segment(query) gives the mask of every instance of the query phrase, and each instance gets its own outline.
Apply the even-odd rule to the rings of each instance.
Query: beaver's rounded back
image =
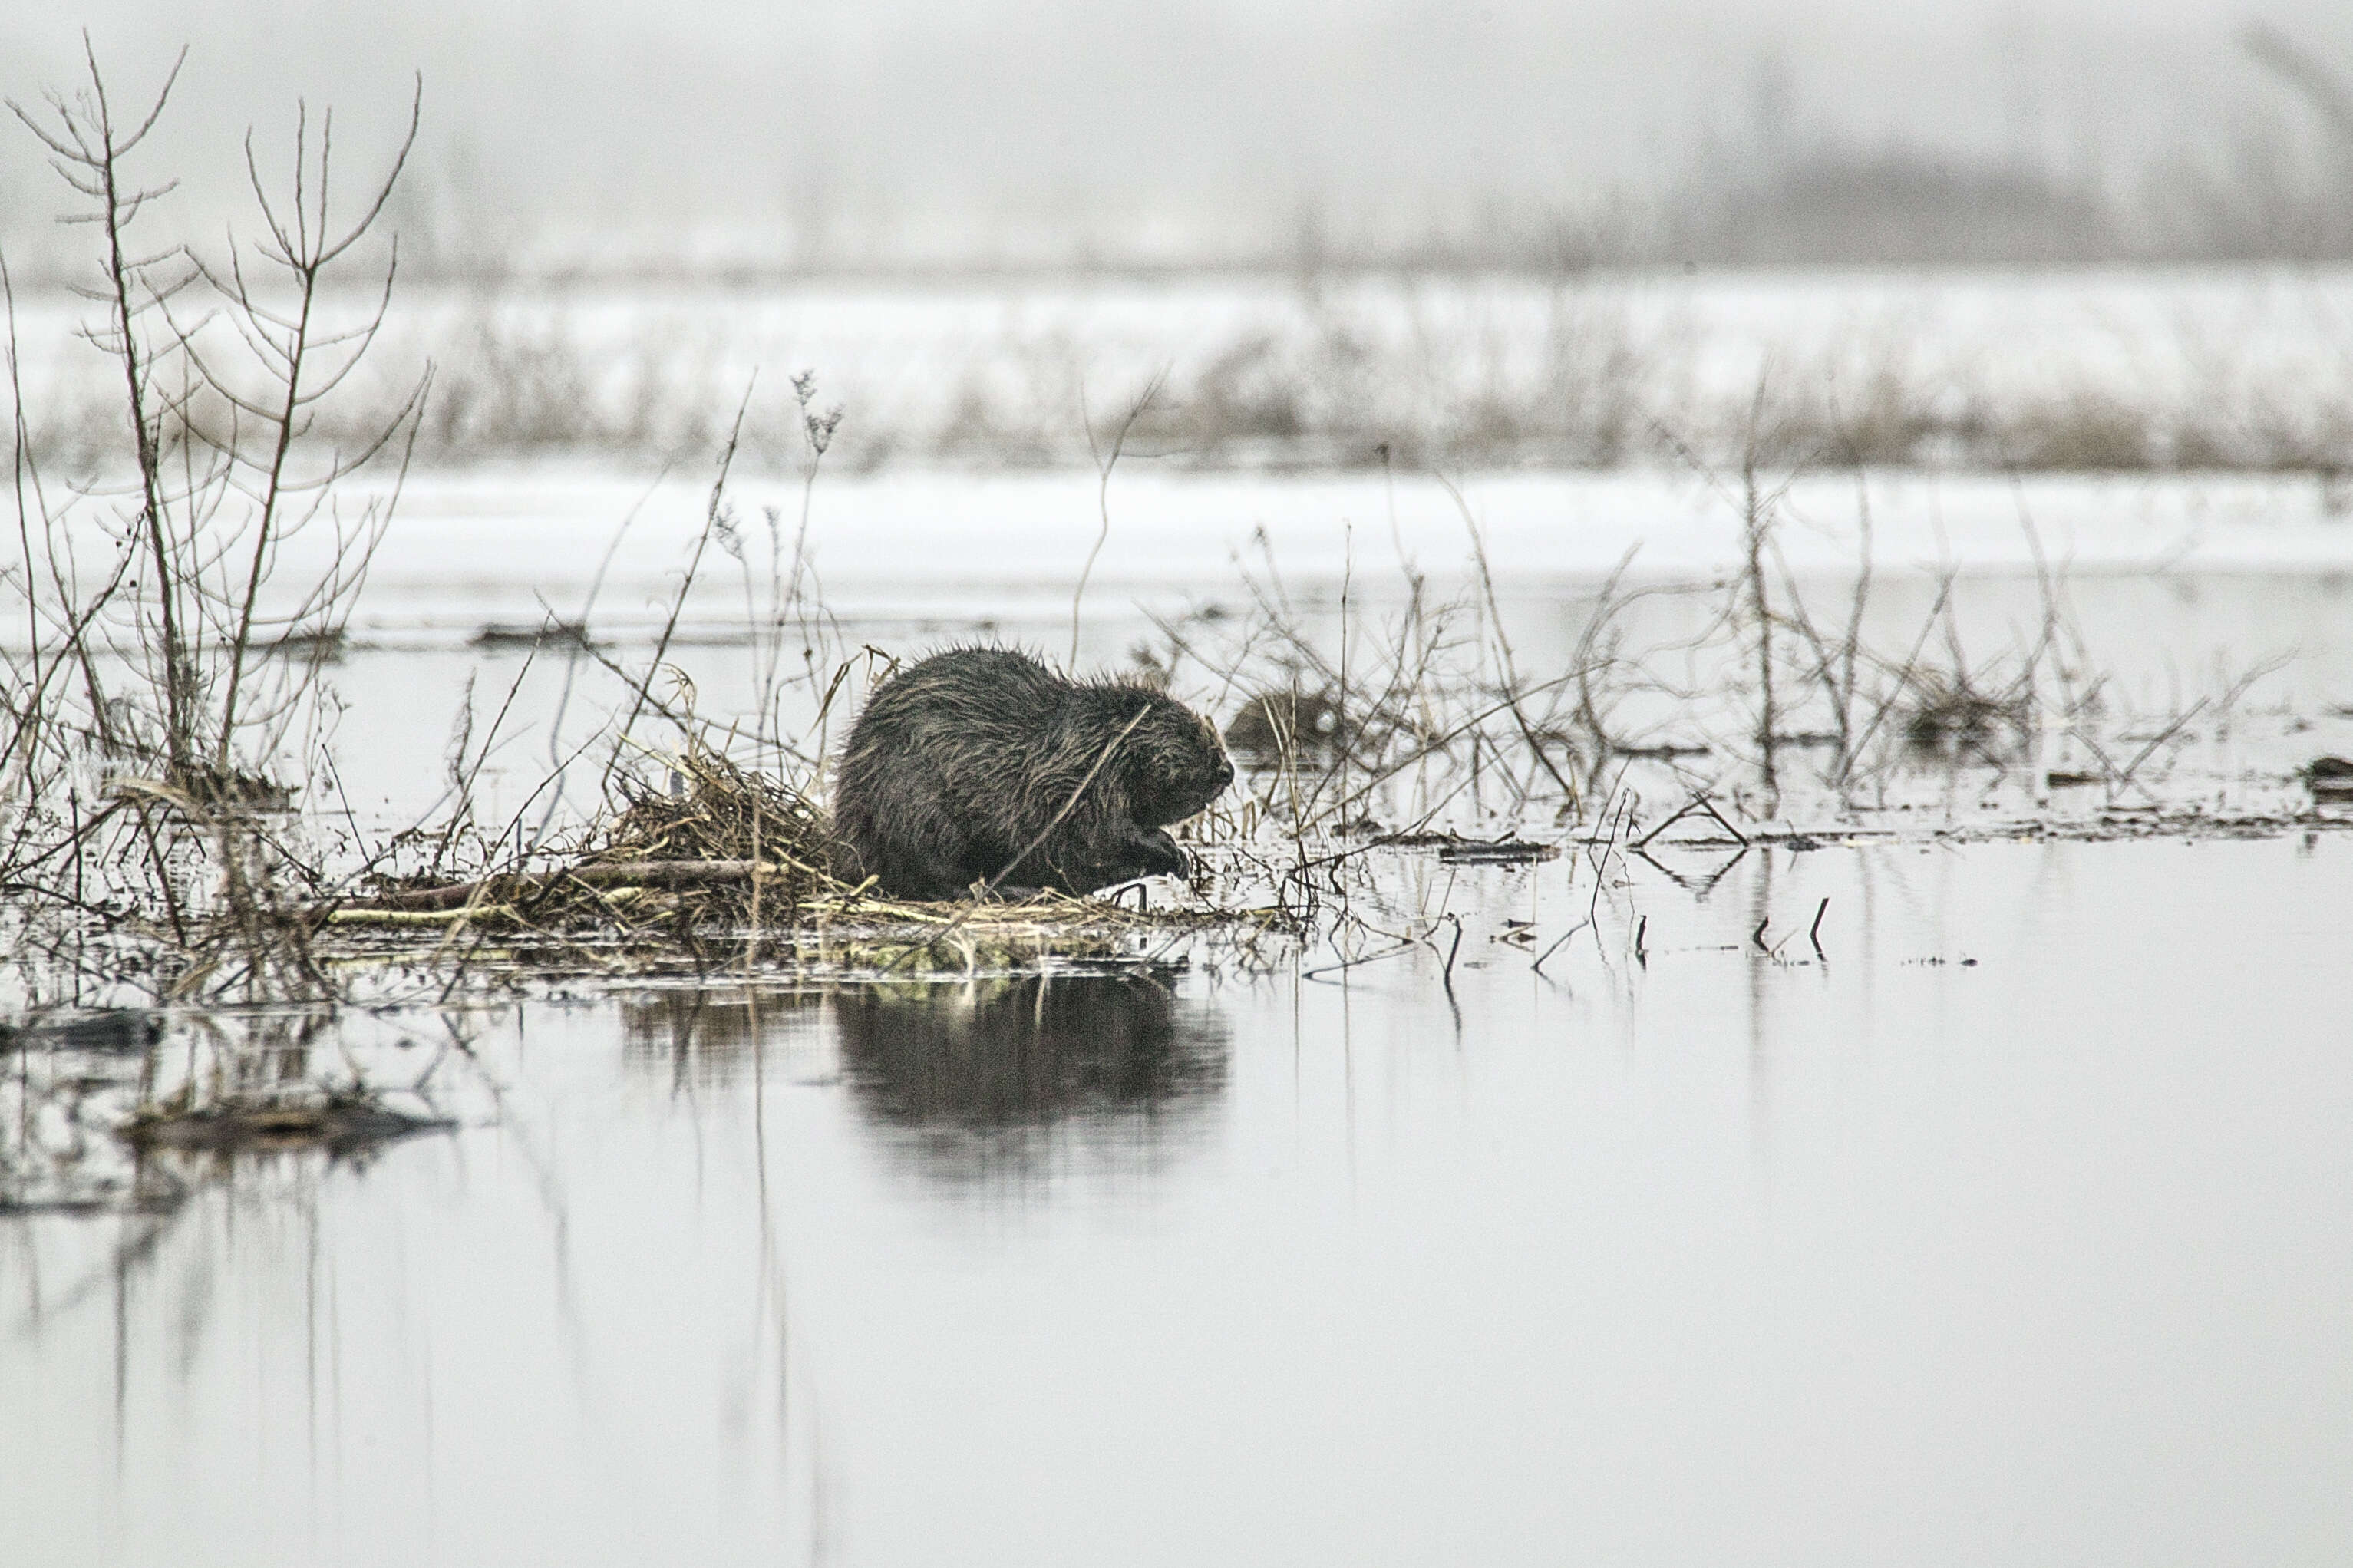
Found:
[[[893,674],[878,686],[853,726],[835,778],[834,822],[845,877],[874,877],[879,891],[900,897],[945,898],[1001,874],[1008,886],[1045,886],[1076,894],[1145,874],[1183,871],[1184,859],[1162,827],[1198,812],[1232,779],[1232,767],[1209,723],[1159,692],[1118,681],[1072,682],[1024,653],[999,648],[965,648],[939,652]]]

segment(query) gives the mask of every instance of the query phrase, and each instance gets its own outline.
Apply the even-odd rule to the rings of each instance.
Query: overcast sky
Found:
[[[76,79],[83,25],[124,94],[148,89],[183,40],[191,59],[154,158],[191,178],[195,204],[221,191],[247,122],[282,132],[297,96],[336,106],[340,144],[359,159],[391,137],[415,71],[425,76],[426,126],[411,202],[448,224],[687,232],[765,224],[1079,222],[1090,214],[1191,226],[1314,209],[1366,218],[1663,190],[1754,152],[1761,140],[2019,161],[2092,179],[2222,138],[2251,115],[2296,112],[2234,42],[2241,26],[2260,16],[2327,58],[2353,62],[2353,6],[2306,3],[2250,8],[2219,0],[1864,3],[1849,0],[1604,0],[1592,4],[1189,0],[1153,5],[1023,0],[887,0],[774,6],[613,0],[491,6],[477,1],[96,0],[0,12],[0,88],[21,99]],[[47,196],[21,132],[0,144],[0,199],[16,231]]]

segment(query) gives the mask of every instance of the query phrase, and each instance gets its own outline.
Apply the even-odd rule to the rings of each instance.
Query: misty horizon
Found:
[[[1951,5],[1887,16],[1846,5],[1777,9],[1688,4],[1667,15],[1492,5],[1463,16],[1408,5],[1360,14],[1195,5],[1141,13],[911,4],[718,22],[626,4],[565,5],[527,19],[430,7],[373,16],[351,7],[163,6],[126,0],[68,19],[0,22],[0,88],[22,103],[83,84],[82,24],[119,97],[151,96],[184,38],[191,58],[142,175],[183,179],[172,221],[201,233],[242,214],[246,128],[266,164],[290,144],[296,101],[335,111],[339,154],[357,167],[389,155],[421,78],[423,127],[394,212],[407,265],[429,272],[765,271],[1396,265],[1564,268],[1597,262],[2058,262],[2353,256],[2353,125],[2331,119],[2329,92],[2353,80],[2353,26],[2315,5],[2262,14],[2180,3],[2117,22],[2086,7]],[[61,249],[48,219],[63,204],[33,142],[15,126],[0,157],[0,242],[33,274]]]

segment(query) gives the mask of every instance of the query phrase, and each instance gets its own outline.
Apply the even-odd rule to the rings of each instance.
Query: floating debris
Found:
[[[1538,863],[1556,858],[1560,852],[1556,845],[1512,839],[1493,841],[1461,840],[1441,844],[1438,849],[1438,859],[1451,863],[1482,863],[1500,864]]]
[[[2326,756],[2314,759],[2303,771],[2302,776],[2317,802],[2353,802],[2353,760],[2332,756]]]
[[[340,663],[351,646],[346,629],[338,627],[290,631],[268,644],[268,652],[275,655],[313,664]]]
[[[348,1154],[420,1133],[452,1129],[457,1124],[450,1119],[400,1111],[364,1090],[324,1090],[297,1099],[229,1099],[192,1106],[183,1100],[142,1107],[116,1134],[133,1148],[216,1151],[322,1148],[334,1154]]]
[[[0,1022],[0,1052],[41,1049],[119,1054],[144,1050],[162,1037],[162,1016],[145,1009],[100,1009],[52,1015],[19,1023]]]
[[[587,626],[582,621],[550,620],[534,625],[491,623],[483,625],[470,641],[470,645],[479,649],[528,649],[543,645],[586,648],[591,646]]]

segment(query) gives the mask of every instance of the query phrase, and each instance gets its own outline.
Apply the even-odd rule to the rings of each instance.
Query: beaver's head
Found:
[[[1234,779],[1234,769],[1211,723],[1172,699],[1155,694],[1145,716],[1131,735],[1125,749],[1128,791],[1138,825],[1155,827],[1181,821],[1201,810]]]

